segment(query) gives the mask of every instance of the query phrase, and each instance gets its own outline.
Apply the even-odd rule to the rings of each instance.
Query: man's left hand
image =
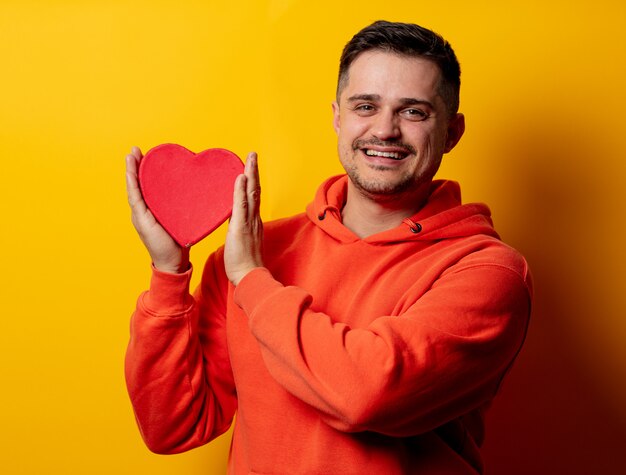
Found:
[[[259,211],[260,205],[260,186],[256,153],[252,152],[248,155],[243,175],[238,176],[235,183],[233,198],[233,208],[226,237],[224,255],[225,268],[228,279],[236,286],[245,275],[256,267],[263,267],[262,255],[263,235],[263,224],[261,220]]]

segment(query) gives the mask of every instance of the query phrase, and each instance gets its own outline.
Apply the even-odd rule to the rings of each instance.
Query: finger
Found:
[[[125,159],[126,165],[126,169],[127,173],[131,173],[135,176],[137,176],[138,167],[137,160],[134,154],[130,153],[131,154],[126,155]]]
[[[138,175],[139,165],[143,156],[142,152],[141,151],[138,146],[132,146],[130,153],[126,156],[128,157],[132,157],[133,160],[135,165],[134,169],[136,174]]]
[[[258,169],[258,155],[254,152],[249,152],[246,163],[246,172],[247,182],[246,193],[247,191],[249,205],[248,216],[250,220],[257,215],[258,215],[260,206],[260,195],[261,193]]]
[[[125,157],[126,167],[126,172],[129,173],[137,180],[138,174],[139,165],[139,161],[141,157],[141,153],[137,147],[132,147],[131,152]]]
[[[247,221],[248,207],[248,203],[246,194],[247,178],[244,174],[238,176],[235,182],[233,194],[233,202],[232,213],[231,215],[229,229],[237,230],[244,226]]]
[[[131,154],[135,157],[137,161],[140,161],[143,156],[143,155],[139,147],[135,146],[134,145],[131,149]]]
[[[126,156],[126,180],[128,200],[130,206],[135,210],[141,212],[145,212],[146,208],[139,186],[137,176],[137,164],[135,156],[131,154]]]

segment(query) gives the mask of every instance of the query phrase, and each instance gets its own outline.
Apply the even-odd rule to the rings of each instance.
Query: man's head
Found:
[[[333,125],[337,133],[339,158],[350,179],[350,188],[371,199],[379,201],[397,200],[410,202],[424,198],[445,153],[453,149],[464,133],[464,116],[458,112],[459,67],[451,48],[441,37],[416,25],[377,22],[360,32],[348,43],[342,55],[337,99],[333,104]]]
[[[438,66],[441,72],[441,79],[437,89],[445,104],[450,118],[457,113],[459,106],[460,76],[460,66],[453,50],[449,43],[436,33],[417,25],[412,24],[382,21],[377,21],[360,31],[346,44],[341,55],[337,88],[337,102],[349,79],[350,67],[357,57],[366,51],[377,50],[430,60]]]

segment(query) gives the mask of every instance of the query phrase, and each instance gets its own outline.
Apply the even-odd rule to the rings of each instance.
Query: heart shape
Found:
[[[177,144],[163,144],[150,149],[141,160],[139,170],[139,181],[144,200],[156,219],[180,246],[189,247],[204,238],[229,218],[232,212],[232,200],[235,180],[238,175],[243,173],[244,166],[239,157],[228,150],[216,148],[206,150],[197,154]]]

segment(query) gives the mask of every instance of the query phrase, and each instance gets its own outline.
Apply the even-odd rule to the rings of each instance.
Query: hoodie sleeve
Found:
[[[344,324],[334,322],[332,316],[310,310],[312,298],[305,290],[295,287],[285,287],[274,279],[267,269],[256,269],[246,276],[235,289],[234,300],[249,317],[249,327],[259,343],[266,366],[277,382],[293,395],[316,409],[326,423],[339,430],[348,432],[371,431],[399,437],[424,433],[485,404],[493,398],[503,376],[519,351],[525,337],[530,311],[530,278],[528,272],[493,264],[471,263],[449,269],[401,316],[380,316],[364,329],[351,328]]]
[[[167,274],[154,269],[149,291],[141,295],[131,321],[131,333],[125,361],[125,370],[127,387],[142,437],[150,450],[157,453],[177,453],[202,445],[226,431],[230,425],[237,405],[233,377],[227,350],[225,332],[227,283],[218,253],[209,258],[204,271],[202,283],[193,297],[189,293],[190,270],[184,274]]]

